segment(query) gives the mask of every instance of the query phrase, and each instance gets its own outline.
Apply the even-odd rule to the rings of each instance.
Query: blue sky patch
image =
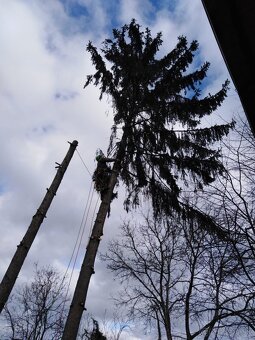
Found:
[[[150,0],[150,1],[154,7],[158,10],[160,10],[164,8],[165,9],[172,11],[174,11],[174,10],[176,6],[177,0]]]
[[[3,195],[6,191],[6,187],[5,186],[1,181],[0,184],[0,195]]]
[[[83,16],[88,16],[89,14],[88,10],[87,10],[86,6],[84,6],[75,1],[69,2],[71,1],[65,0],[61,0],[61,1],[63,4],[65,9],[68,14],[69,15],[76,18],[79,18]]]

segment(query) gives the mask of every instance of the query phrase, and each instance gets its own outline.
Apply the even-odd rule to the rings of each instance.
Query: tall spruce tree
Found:
[[[213,143],[221,140],[223,136],[228,134],[234,123],[203,128],[200,124],[202,118],[209,115],[219,107],[226,96],[229,82],[225,81],[220,90],[215,94],[201,98],[201,83],[205,77],[210,64],[206,61],[200,68],[193,72],[189,72],[188,68],[192,62],[198,48],[198,44],[195,40],[189,45],[185,36],[179,37],[176,47],[163,58],[157,58],[157,53],[162,43],[162,34],[158,33],[154,39],[148,27],[144,32],[140,30],[139,24],[133,19],[129,25],[124,25],[120,30],[113,29],[113,39],[105,39],[100,54],[90,41],[87,47],[97,71],[92,75],[87,76],[85,87],[92,83],[100,88],[100,100],[105,93],[112,98],[114,113],[114,123],[111,136],[109,149],[116,145],[120,162],[119,176],[126,186],[127,194],[125,202],[126,208],[139,205],[139,196],[143,195],[151,198],[155,216],[170,215],[174,209],[185,218],[198,218],[204,227],[213,227],[217,233],[223,237],[224,232],[214,224],[212,220],[187,204],[180,199],[180,195],[183,185],[190,177],[196,188],[202,189],[206,185],[214,181],[216,175],[223,172],[224,168],[219,158],[220,152],[210,147]],[[123,131],[120,141],[115,138],[119,126]],[[174,131],[177,125],[178,131]]]
[[[88,76],[85,87],[92,83],[101,89],[100,99],[105,93],[112,98],[114,113],[114,123],[110,140],[109,149],[115,149],[115,161],[107,192],[103,197],[86,250],[67,319],[62,339],[67,340],[76,339],[80,321],[84,309],[91,276],[94,272],[94,264],[103,230],[104,223],[110,204],[114,187],[118,177],[123,181],[127,189],[126,208],[139,205],[141,195],[151,199],[155,218],[167,217],[175,211],[185,219],[198,219],[201,226],[215,232],[222,238],[227,234],[208,217],[182,200],[181,193],[182,187],[189,175],[196,186],[200,188],[212,182],[217,174],[223,172],[224,168],[219,159],[220,153],[209,146],[228,133],[233,124],[199,128],[200,121],[205,115],[209,115],[220,106],[226,96],[228,81],[224,83],[221,90],[215,94],[200,98],[200,83],[205,77],[210,63],[203,64],[199,70],[189,73],[188,69],[199,46],[195,40],[189,46],[185,37],[180,37],[175,49],[162,58],[157,58],[157,53],[162,43],[160,32],[154,39],[148,27],[144,33],[134,19],[130,24],[118,29],[113,30],[113,39],[106,39],[100,54],[90,41],[87,48],[90,53],[96,69],[95,74]],[[179,132],[173,130],[177,125]],[[122,127],[122,134],[118,134]]]

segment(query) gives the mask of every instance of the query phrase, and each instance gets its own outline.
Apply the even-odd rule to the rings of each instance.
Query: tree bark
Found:
[[[86,299],[91,276],[94,272],[94,265],[96,256],[101,238],[103,234],[103,228],[104,224],[110,205],[112,195],[117,179],[117,173],[114,171],[111,176],[109,188],[107,193],[104,197],[102,201],[97,215],[89,242],[87,247],[85,256],[83,261],[70,308],[63,335],[62,340],[69,340],[76,339],[78,333],[80,321],[82,314],[85,309],[85,303]]]
[[[164,318],[165,320],[164,319],[166,333],[167,339],[168,340],[172,340],[171,324],[170,317],[168,310],[166,310],[166,313]]]
[[[57,172],[49,189],[47,189],[47,192],[39,208],[36,213],[33,217],[31,223],[28,228],[22,240],[18,246],[16,251],[8,268],[4,276],[0,285],[0,314],[4,307],[4,306],[8,299],[20,271],[31,246],[43,221],[60,184],[67,168],[78,144],[77,140],[69,144],[71,145],[62,163],[58,167]]]

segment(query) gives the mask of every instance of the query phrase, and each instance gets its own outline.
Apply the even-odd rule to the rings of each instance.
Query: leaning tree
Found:
[[[214,181],[216,175],[225,171],[219,157],[220,152],[210,146],[229,132],[234,123],[205,127],[201,126],[201,119],[216,110],[222,103],[227,94],[228,80],[223,84],[221,89],[214,95],[201,96],[201,82],[205,78],[210,64],[206,61],[199,69],[190,72],[189,67],[192,62],[198,48],[198,42],[188,43],[185,37],[179,37],[176,47],[164,57],[159,58],[158,52],[162,42],[162,34],[159,33],[153,38],[149,29],[142,31],[134,18],[129,25],[125,25],[120,29],[114,29],[112,39],[105,39],[101,53],[90,41],[87,47],[96,70],[94,74],[87,77],[85,87],[92,83],[100,88],[100,100],[104,94],[111,96],[114,113],[114,123],[110,140],[109,149],[115,148],[116,161],[114,165],[108,192],[101,204],[87,249],[69,313],[63,339],[75,339],[74,333],[78,331],[79,321],[83,311],[90,278],[94,271],[94,263],[105,219],[114,187],[118,178],[125,184],[127,195],[125,202],[126,209],[138,206],[141,197],[146,197],[151,200],[155,217],[170,216],[174,210],[186,219],[194,218],[200,220],[200,225],[215,231],[219,236],[224,237],[226,233],[212,221],[213,220],[181,199],[182,186],[191,180],[196,190]]]

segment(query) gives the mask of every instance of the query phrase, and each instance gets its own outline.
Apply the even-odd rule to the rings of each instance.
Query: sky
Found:
[[[189,41],[196,39],[200,45],[197,63],[209,61],[211,65],[204,91],[213,93],[219,89],[226,78],[230,78],[204,11],[201,0],[44,0],[1,0],[0,23],[0,106],[1,110],[0,139],[0,222],[1,243],[0,252],[0,278],[4,275],[8,265],[31,220],[42,200],[56,172],[55,162],[61,163],[69,147],[68,141],[78,140],[78,153],[75,153],[60,187],[22,269],[16,284],[27,282],[31,279],[35,262],[41,266],[50,264],[62,272],[65,272],[71,256],[82,220],[91,184],[91,175],[96,167],[95,150],[100,147],[106,153],[112,122],[112,109],[108,97],[99,102],[99,90],[93,86],[83,89],[87,74],[93,73],[90,57],[86,51],[86,45],[91,40],[98,48],[104,39],[110,37],[112,28],[118,28],[135,18],[143,28],[148,26],[154,34],[162,30],[164,42],[160,53],[167,53],[176,45],[178,35],[186,35]],[[109,316],[114,308],[111,296],[120,288],[106,268],[98,259],[88,295],[87,310],[99,320],[107,310]],[[104,252],[110,239],[118,233],[118,226],[127,218],[120,200],[112,203],[112,213],[106,223],[104,235],[99,251]],[[213,118],[208,118],[208,123],[215,122],[221,124],[232,119],[233,115],[242,114],[242,108],[235,90],[232,86],[228,98]],[[70,291],[74,288],[82,258],[85,250],[97,200],[95,192],[77,261],[74,268]],[[153,339],[152,335],[143,333],[142,327],[131,327],[130,335],[124,334],[123,339],[133,340]],[[73,270],[70,266],[68,274]],[[135,219],[135,215],[129,217]]]

